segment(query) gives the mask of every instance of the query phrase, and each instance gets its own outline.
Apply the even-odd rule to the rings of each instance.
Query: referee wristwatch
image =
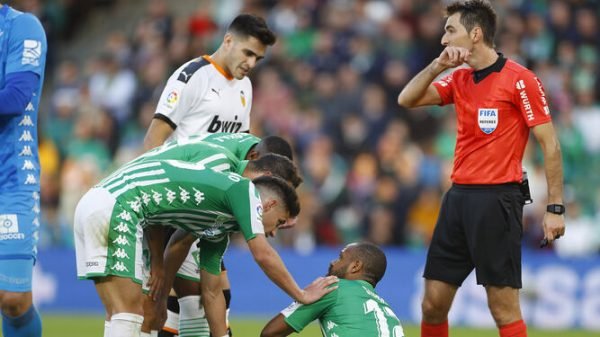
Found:
[[[559,215],[563,215],[565,212],[565,206],[561,204],[550,204],[548,205],[546,210],[547,212]]]

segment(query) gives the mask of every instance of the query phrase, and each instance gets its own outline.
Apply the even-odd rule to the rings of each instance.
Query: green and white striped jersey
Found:
[[[172,160],[145,160],[131,163],[110,175],[95,187],[106,189],[116,200],[111,218],[109,234],[109,243],[117,240],[120,232],[135,231],[138,224],[144,227],[152,225],[169,226],[184,230],[200,238],[202,250],[204,241],[218,245],[213,248],[219,252],[212,252],[207,249],[199,258],[204,263],[212,263],[218,256],[219,262],[216,272],[220,271],[220,258],[226,248],[228,240],[228,233],[240,231],[247,241],[259,234],[265,234],[262,222],[262,204],[258,193],[251,181],[242,177],[236,173],[221,173],[206,169],[204,165]]]
[[[260,138],[255,136],[248,133],[213,133],[215,134],[210,134],[202,138],[203,141],[222,146],[229,150],[232,153],[239,159],[242,160],[246,159],[246,156],[253,146],[254,146],[262,140]]]
[[[398,318],[385,301],[375,293],[373,286],[364,280],[352,280],[340,279],[337,288],[312,304],[304,305],[295,302],[281,312],[287,324],[298,332],[314,320],[318,318],[323,336],[328,337],[403,337],[404,333]]]
[[[175,141],[170,141],[141,155],[125,165],[136,164],[142,161],[153,160],[179,160],[198,164],[219,172],[224,172],[233,171],[241,174],[247,165],[247,161],[239,158],[226,148],[210,142],[203,142],[200,137],[191,137],[182,139]]]

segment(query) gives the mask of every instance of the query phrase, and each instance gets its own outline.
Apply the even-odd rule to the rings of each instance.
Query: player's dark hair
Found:
[[[300,210],[300,205],[297,194],[294,188],[281,178],[276,176],[263,176],[253,179],[254,186],[260,189],[266,189],[270,191],[276,195],[283,203],[285,207],[289,213],[290,217],[295,217],[299,214]]]
[[[383,278],[387,267],[387,260],[385,255],[381,249],[375,244],[367,242],[360,242],[353,246],[352,251],[353,257],[357,258],[363,263],[364,269],[364,276],[365,280],[375,287],[379,281]]]
[[[272,46],[276,41],[276,37],[272,31],[268,27],[264,19],[260,17],[250,14],[239,14],[232,22],[228,28],[228,31],[238,36],[247,37],[251,36],[259,40],[264,46]]]
[[[293,160],[293,152],[290,144],[286,140],[281,137],[277,136],[267,136],[262,138],[260,142],[256,145],[256,149],[263,153],[273,153],[281,155],[288,158],[288,159]]]
[[[495,47],[494,42],[496,32],[497,16],[495,11],[489,2],[484,0],[470,0],[466,1],[457,1],[450,4],[446,7],[446,15],[450,16],[456,13],[460,13],[460,22],[466,29],[469,33],[475,26],[479,26],[482,30],[485,44],[491,47]]]
[[[288,158],[278,154],[272,153],[268,153],[255,160],[249,161],[248,165],[250,169],[264,172],[268,171],[273,175],[282,178],[295,188],[296,188],[302,183],[303,179],[300,177],[298,169],[294,163]]]

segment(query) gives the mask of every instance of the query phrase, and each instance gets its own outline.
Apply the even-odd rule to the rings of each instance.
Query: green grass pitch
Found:
[[[103,330],[103,316],[65,315],[48,315],[42,315],[43,321],[43,337],[98,337],[102,336]],[[232,320],[232,327],[235,337],[258,337],[261,329],[267,321],[267,318],[263,319],[236,319]],[[560,331],[540,330],[529,329],[528,333],[528,337],[598,337],[598,332],[575,330]],[[450,336],[465,337],[498,337],[497,330],[491,329],[450,328]],[[306,337],[322,337],[317,324],[313,323],[299,334],[294,334],[291,336]],[[406,337],[419,337],[420,334],[418,326],[405,325],[404,330]]]

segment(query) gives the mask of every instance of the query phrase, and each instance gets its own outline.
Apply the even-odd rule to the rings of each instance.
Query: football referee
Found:
[[[453,186],[445,194],[427,257],[424,273],[425,292],[422,304],[421,337],[448,337],[448,314],[456,291],[471,271],[475,268],[477,283],[485,287],[490,310],[502,337],[525,337],[527,333],[520,309],[522,213],[525,198],[519,188],[522,178],[522,159],[530,129],[542,147],[548,190],[548,208],[543,220],[544,239],[550,242],[564,235],[563,177],[560,147],[552,122],[542,84],[531,71],[495,51],[494,44],[497,16],[489,2],[479,0],[452,3],[446,7],[447,20],[441,42],[445,47],[441,54],[409,82],[399,95],[398,103],[405,107],[454,104],[457,117],[457,138],[452,175]],[[433,81],[445,70],[464,64],[470,67],[458,69],[438,81]]]

